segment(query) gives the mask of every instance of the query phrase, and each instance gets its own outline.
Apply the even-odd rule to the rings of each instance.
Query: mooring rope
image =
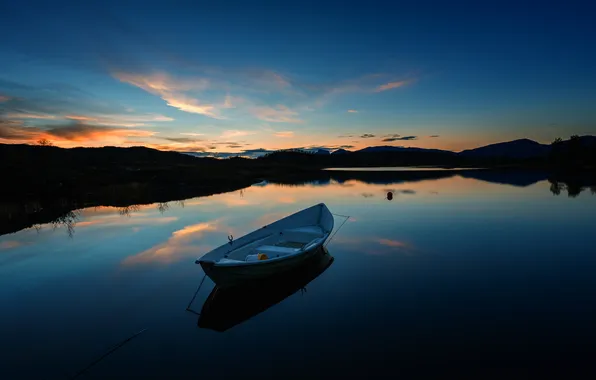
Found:
[[[147,330],[148,329],[143,329],[118,344],[87,366],[81,370],[77,372],[74,376],[71,377],[71,379],[74,379],[78,377],[87,371],[92,367],[97,364],[111,354],[133,339]]]
[[[337,233],[340,230],[350,217],[345,215],[335,214],[332,213],[332,215],[345,218],[341,225],[339,227],[330,237],[327,241],[324,246],[326,247],[331,241]]]
[[[189,311],[195,314],[200,316],[200,313],[197,312],[191,309],[191,306],[195,300],[203,284],[206,277],[206,275],[205,273],[194,295],[188,305],[186,309],[186,311]]]

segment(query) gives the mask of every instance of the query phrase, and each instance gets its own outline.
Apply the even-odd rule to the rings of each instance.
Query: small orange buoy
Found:
[[[266,254],[260,253],[257,256],[258,260],[267,260],[268,258],[268,256]]]

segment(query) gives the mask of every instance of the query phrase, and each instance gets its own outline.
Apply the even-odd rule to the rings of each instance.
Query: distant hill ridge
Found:
[[[522,159],[536,157],[540,157],[548,155],[551,150],[551,146],[539,143],[529,139],[519,139],[514,141],[498,143],[485,146],[460,152],[459,155],[467,157],[504,157]]]
[[[500,158],[523,159],[545,157],[553,150],[551,144],[542,144],[530,139],[525,138],[506,142],[496,143],[472,149],[465,150],[458,153],[446,150],[411,147],[381,146],[373,146],[354,151],[339,149],[332,152],[333,155],[340,154],[363,153],[388,152],[424,152],[443,153],[472,158]],[[587,135],[578,137],[578,140],[582,146],[589,147],[594,146],[596,149],[596,136]],[[564,147],[568,146],[572,140],[566,140],[561,142]]]

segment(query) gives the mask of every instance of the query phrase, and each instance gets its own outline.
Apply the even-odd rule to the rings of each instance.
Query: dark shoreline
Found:
[[[319,184],[356,180],[376,184],[389,184],[446,178],[457,175],[490,182],[521,186],[527,186],[542,180],[548,180],[552,183],[551,190],[555,194],[567,189],[569,196],[576,196],[585,187],[596,186],[596,170],[592,167],[577,169],[582,166],[554,166],[542,161],[508,163],[491,161],[489,166],[486,161],[454,160],[447,162],[435,161],[436,157],[417,153],[399,154],[376,153],[352,155],[350,160],[341,160],[337,157],[309,155],[292,152],[284,152],[259,159],[230,158],[224,160],[194,157],[174,152],[164,152],[142,147],[130,148],[78,148],[66,149],[48,146],[14,145],[0,144],[0,168],[4,182],[0,189],[0,235],[16,232],[24,228],[67,218],[73,210],[97,206],[112,206],[119,207],[175,201],[239,190],[262,181],[286,185],[297,185],[315,182]],[[366,168],[377,166],[417,166],[426,166],[424,170],[392,171],[367,171]],[[362,170],[351,171],[345,170],[332,171],[326,170],[332,164],[336,167],[361,167]],[[482,169],[441,170],[443,168],[487,167]],[[430,165],[438,170],[429,170]]]

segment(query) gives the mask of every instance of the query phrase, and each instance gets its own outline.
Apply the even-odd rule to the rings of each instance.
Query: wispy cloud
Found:
[[[282,88],[288,87],[291,86],[290,82],[284,77],[281,75],[275,72],[269,72],[268,75],[276,85]]]
[[[173,121],[174,119],[166,116],[153,114],[145,115],[129,115],[125,114],[121,115],[117,114],[109,114],[97,116],[89,115],[71,115],[30,113],[28,112],[22,112],[20,113],[8,113],[2,116],[7,119],[14,120],[36,119],[43,120],[71,120],[88,124],[118,127],[134,127],[145,126],[149,122],[160,122]]]
[[[11,98],[11,97],[0,95],[0,103],[2,102],[6,102],[12,99]]]
[[[194,138],[184,137],[159,137],[159,138],[170,141],[178,143],[194,143],[202,140]]]
[[[255,131],[237,130],[227,130],[222,133],[221,137],[226,139],[231,138],[241,137],[255,134],[256,132]]]
[[[56,119],[55,115],[44,114],[24,113],[9,113],[3,116],[7,118],[8,119],[48,119],[48,120],[52,119]]]
[[[270,122],[283,123],[300,123],[303,121],[298,118],[298,112],[295,111],[281,104],[274,108],[272,107],[253,107],[250,111],[254,116],[261,120]]]
[[[358,113],[358,111],[354,109],[350,109],[346,111],[349,113]]]
[[[141,144],[149,147],[154,149],[166,151],[189,152],[195,153],[198,152],[205,152],[208,147],[204,143],[200,143],[187,142],[189,143],[181,142],[175,142],[171,144]],[[210,147],[214,149],[217,147]]]
[[[223,108],[234,108],[232,97],[229,95],[228,94],[225,98],[223,106]]]
[[[276,137],[283,138],[290,138],[294,137],[294,132],[292,131],[281,131],[274,133],[275,138]]]
[[[391,137],[385,138],[381,141],[385,142],[402,141],[406,141],[417,140],[418,138],[418,136],[405,136],[401,137]]]
[[[112,75],[122,82],[127,83],[140,88],[154,95],[159,96],[170,106],[185,112],[199,114],[217,119],[223,119],[215,105],[202,103],[197,99],[187,95],[185,93],[191,91],[202,91],[209,87],[209,82],[203,78],[191,78],[183,80],[178,80],[164,73],[158,73],[147,75],[117,72]]]
[[[123,72],[116,72],[112,75],[123,82],[128,83],[156,95],[161,95],[162,93],[183,92],[194,90],[204,90],[208,88],[209,82],[203,78],[186,78],[183,80],[178,80],[174,78],[166,73],[156,73],[148,75],[127,73]]]
[[[202,136],[205,134],[201,133],[194,133],[191,132],[187,133],[180,133],[180,135],[195,136]]]
[[[142,115],[110,114],[105,115],[96,116],[78,115],[67,115],[63,117],[66,119],[107,126],[132,127],[146,126],[147,123],[158,122],[165,122],[174,121],[173,118],[157,114]]]
[[[367,133],[363,134],[359,137],[362,138],[372,138],[376,137],[376,135]]]
[[[441,136],[439,135],[431,135],[427,137],[431,138],[438,138]]]
[[[274,71],[268,70],[258,71],[260,70],[249,70],[248,75],[252,78],[252,82],[260,89],[267,91],[271,91],[273,90],[278,91],[283,90],[287,90],[292,87],[292,86],[288,78]]]
[[[380,92],[402,87],[412,82],[407,80],[403,80],[401,81],[389,82],[385,84],[381,85],[378,86],[375,90],[375,92]]]

